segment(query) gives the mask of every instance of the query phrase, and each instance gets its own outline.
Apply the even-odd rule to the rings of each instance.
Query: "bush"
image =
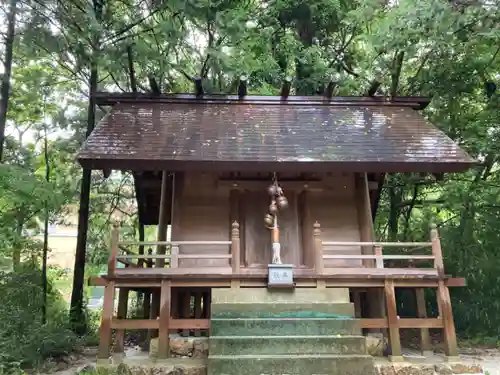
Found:
[[[22,368],[34,368],[50,357],[59,357],[70,353],[80,341],[68,328],[67,322],[68,318],[66,305],[59,293],[53,288],[50,282],[48,286],[47,309],[47,323],[42,324],[42,316],[43,296],[41,284],[41,272],[36,269],[26,267],[17,272],[0,272],[0,293],[3,302],[0,306],[0,373],[13,373]]]

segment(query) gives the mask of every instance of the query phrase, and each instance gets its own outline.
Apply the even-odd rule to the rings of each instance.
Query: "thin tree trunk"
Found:
[[[91,181],[91,169],[83,169],[80,196],[80,203],[78,223],[77,245],[75,254],[75,258],[73,278],[73,284],[70,309],[70,318],[74,332],[83,335],[86,331],[85,316],[83,302],[84,275],[85,271],[86,247],[88,228]],[[95,95],[98,77],[96,64],[92,63],[90,79],[90,89],[88,113],[87,138],[94,128],[95,120]]]
[[[18,270],[21,262],[21,255],[22,241],[20,240],[22,236],[23,228],[24,224],[25,216],[23,208],[21,208],[17,213],[16,217],[17,223],[16,229],[16,233],[18,241],[13,250],[12,258],[13,266],[14,271]]]
[[[42,263],[42,287],[43,293],[42,316],[42,323],[45,324],[47,320],[47,265],[48,243],[49,217],[48,203],[46,200],[45,205],[44,232],[43,250]],[[48,150],[47,128],[45,124],[44,135],[45,136],[44,143],[44,156],[45,160],[46,168],[45,178],[48,184],[50,181],[50,164]]]
[[[5,41],[5,56],[3,68],[4,72],[2,76],[0,92],[1,93],[0,112],[0,163],[2,163],[4,151],[5,131],[8,107],[10,93],[13,51],[15,39],[15,29],[17,10],[17,0],[9,0],[9,9],[7,15],[7,31]]]
[[[73,331],[77,334],[82,335],[86,333],[87,329],[84,307],[84,286],[86,251],[86,247],[88,228],[91,179],[91,170],[84,168],[82,174],[82,180],[81,184],[77,242],[73,278],[73,284],[70,308],[70,321]],[[86,138],[90,136],[95,126],[96,108],[95,95],[97,91],[98,81],[98,70],[97,59],[99,51],[98,47],[100,43],[99,30],[93,35],[92,52],[90,66],[89,91],[89,99]],[[94,0],[93,5],[96,18],[100,25],[101,22],[104,4],[104,0]]]

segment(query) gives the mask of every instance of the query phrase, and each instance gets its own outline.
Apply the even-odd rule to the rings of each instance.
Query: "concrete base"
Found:
[[[389,356],[388,358],[390,362],[394,363],[398,363],[406,361],[405,360],[403,356]]]
[[[247,288],[243,289],[235,288],[214,288],[212,291],[212,304],[223,303],[323,303],[327,302],[334,303],[350,303],[348,288],[326,288],[322,289],[312,288],[302,288],[281,290],[261,288]]]
[[[208,369],[208,375],[250,375],[273,374],[306,375],[375,375],[373,363],[371,356],[355,355],[270,355],[238,355],[236,356],[209,356],[210,365]]]
[[[334,353],[342,355],[366,353],[365,340],[362,336],[260,336],[249,337],[247,336],[215,336],[210,338],[210,355],[266,355],[271,354],[281,355],[330,354]]]
[[[446,356],[445,358],[447,363],[460,363],[461,360],[459,356]]]
[[[298,335],[300,336],[311,335],[315,336],[332,335],[360,335],[361,328],[359,323],[356,319],[292,318],[259,318],[249,319],[241,318],[237,319],[232,318],[228,319],[211,319],[211,335],[216,336],[290,336]]]
[[[425,357],[432,357],[434,354],[435,353],[431,350],[426,350],[422,351],[422,356]]]

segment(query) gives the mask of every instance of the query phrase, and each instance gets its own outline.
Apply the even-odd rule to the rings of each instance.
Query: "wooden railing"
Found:
[[[155,266],[163,268],[166,264],[171,268],[179,268],[179,260],[188,259],[227,259],[231,261],[231,266],[233,274],[238,274],[240,266],[240,242],[239,225],[236,221],[232,224],[231,237],[231,241],[120,241],[119,236],[119,226],[114,224],[111,235],[111,253],[108,262],[108,275],[116,275],[117,262],[123,263],[127,267],[153,267],[153,260],[161,260],[161,262],[157,262]],[[180,246],[191,246],[189,245],[216,246],[225,245],[230,246],[230,253],[226,254],[203,253],[189,254],[182,254],[178,251]],[[166,249],[164,254],[153,254],[152,252],[147,254],[138,254],[128,250],[127,246],[136,246],[140,247],[151,246]],[[170,251],[166,251],[167,247]],[[132,262],[137,260],[137,263]]]
[[[331,241],[321,241],[321,235],[320,224],[316,222],[313,230],[315,257],[315,267],[317,275],[322,275],[325,268],[325,260],[351,260],[372,261],[374,262],[363,262],[363,267],[382,269],[386,267],[385,261],[405,260],[410,262],[409,268],[413,268],[415,264],[431,261],[433,265],[432,269],[436,270],[438,275],[444,276],[444,271],[443,260],[438,232],[436,226],[432,224],[430,234],[431,242],[353,242]],[[365,249],[372,249],[372,254],[326,254],[325,251],[330,247],[336,246],[349,247],[355,247]],[[383,254],[383,248],[402,248],[413,249],[402,254]],[[431,249],[432,254],[416,254],[412,252],[415,250],[420,250],[427,248]]]
[[[367,318],[358,316],[362,328],[373,329],[387,329],[389,334],[392,356],[401,358],[400,328],[415,328],[420,330],[422,339],[422,349],[430,347],[429,328],[441,328],[444,332],[446,354],[450,356],[457,356],[456,339],[447,279],[444,274],[443,260],[438,232],[436,226],[431,227],[429,242],[356,242],[322,241],[320,224],[316,222],[313,229],[314,247],[314,268],[308,278],[300,281],[299,287],[339,287],[350,288],[355,293],[361,293],[355,288],[378,288],[383,290],[386,313],[378,318]],[[111,238],[111,254],[108,264],[108,276],[116,275],[116,262],[121,262],[128,266],[142,267],[146,265],[153,267],[153,260],[168,260],[169,268],[178,268],[180,259],[229,259],[231,264],[228,268],[229,272],[216,283],[210,280],[196,281],[185,290],[192,288],[199,303],[195,303],[195,309],[201,310],[200,288],[207,291],[207,300],[203,295],[203,306],[210,306],[210,289],[214,287],[240,287],[240,282],[244,286],[267,285],[263,282],[248,275],[235,276],[241,274],[240,261],[240,242],[239,223],[233,222],[230,241],[120,241],[117,225],[113,228]],[[100,357],[105,357],[109,352],[111,329],[116,329],[121,342],[124,329],[159,329],[159,357],[169,356],[168,341],[168,330],[204,330],[209,329],[209,313],[194,313],[194,319],[188,318],[184,312],[179,320],[171,310],[173,306],[187,306],[184,296],[182,304],[178,302],[177,288],[187,286],[183,281],[166,277],[155,280],[155,284],[148,287],[159,289],[161,296],[159,317],[132,320],[124,319],[127,311],[117,314],[118,319],[113,318],[113,303],[115,287],[124,290],[135,287],[144,288],[146,284],[141,284],[139,280],[122,282],[116,278],[111,278],[105,281],[105,303],[101,328],[101,342]],[[430,262],[434,284],[416,283],[411,286],[415,291],[417,303],[417,318],[401,318],[397,315],[395,287],[403,286],[399,281],[401,273],[391,274],[390,269],[385,267],[389,261]],[[329,269],[330,272],[325,272],[325,260],[338,260],[363,260],[363,268],[350,268],[349,279],[341,284],[335,284],[335,278],[340,279],[340,268]],[[203,252],[196,254],[180,254],[179,247],[192,245],[229,245],[231,250],[226,254],[214,254]],[[439,313],[438,318],[427,318],[425,306],[424,287],[436,287]],[[373,250],[373,254],[326,254],[324,250],[331,246],[356,247]],[[135,254],[126,248],[129,246],[155,246],[164,248],[167,254]],[[415,250],[430,248],[430,254],[384,254],[384,249],[405,248]],[[367,281],[360,283],[356,271],[363,271],[359,276],[365,275]],[[427,269],[414,269],[414,276]],[[376,281],[372,276],[384,276]],[[156,267],[165,267],[157,262]],[[414,267],[411,262],[408,268]],[[186,297],[191,296],[188,290]]]
[[[437,298],[439,313],[437,318],[427,318],[424,291],[423,287],[415,287],[415,292],[417,307],[417,318],[400,318],[397,313],[397,309],[394,278],[386,278],[384,282],[384,292],[386,307],[386,318],[361,318],[361,328],[382,329],[387,329],[389,333],[392,357],[402,360],[402,354],[400,338],[400,328],[416,328],[420,330],[421,336],[421,349],[426,352],[431,346],[429,328],[443,328],[445,343],[445,351],[448,356],[456,357],[458,353],[454,323],[448,286],[445,283],[445,277],[443,259],[438,231],[436,225],[431,225],[430,234],[431,242],[353,242],[321,241],[320,223],[316,222],[313,229],[315,257],[315,269],[319,280],[324,274],[326,260],[352,260],[375,261],[374,265],[364,263],[362,266],[379,270],[385,268],[385,261],[392,260],[422,261],[427,262],[432,260],[432,269],[438,278],[437,287]],[[333,255],[324,253],[325,248],[330,246],[359,247],[363,249],[372,248],[374,254],[339,254]],[[383,247],[388,248],[412,248],[416,249],[429,248],[433,254],[383,254]],[[318,283],[318,287],[324,287],[324,283]],[[421,267],[416,272],[422,272]],[[409,268],[414,267],[412,262]]]

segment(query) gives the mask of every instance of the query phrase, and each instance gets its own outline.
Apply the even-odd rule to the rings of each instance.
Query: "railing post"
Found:
[[[384,268],[384,262],[383,258],[382,247],[378,246],[375,247],[376,264],[376,268]]]
[[[435,258],[434,261],[434,266],[437,270],[439,276],[444,276],[444,266],[442,253],[440,241],[438,232],[436,224],[431,224],[431,231],[430,235],[432,244],[432,253]]]
[[[316,275],[318,278],[323,276],[324,267],[323,254],[323,247],[321,237],[320,223],[316,221],[313,226],[314,227],[313,232],[314,243],[315,259],[315,265]],[[317,280],[317,287],[325,287],[325,280]]]
[[[113,227],[111,231],[111,237],[110,246],[111,252],[110,256],[108,260],[108,275],[111,276],[115,274],[116,266],[116,259],[118,254],[119,232],[119,228],[118,223],[113,223]]]
[[[233,277],[240,274],[240,239],[239,224],[236,220],[232,224],[231,239],[231,253],[232,257],[231,259],[232,271]],[[235,288],[239,287],[240,279],[233,279],[230,286]]]
[[[437,300],[441,319],[443,320],[445,345],[445,352],[448,357],[458,357],[458,351],[456,335],[449,290],[444,281],[444,265],[440,241],[436,224],[431,224],[431,230],[432,252],[435,258],[434,261],[434,265],[437,270],[439,277],[437,295]]]
[[[178,268],[179,266],[178,261],[179,263],[179,247],[175,245],[172,245],[171,248],[170,267],[171,268]]]

